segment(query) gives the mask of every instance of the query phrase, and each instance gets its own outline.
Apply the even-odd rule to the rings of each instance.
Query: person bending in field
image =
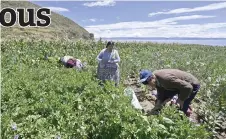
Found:
[[[141,70],[140,73],[140,80],[139,82],[145,85],[148,85],[152,87],[157,89],[157,98],[155,106],[148,114],[153,114],[157,112],[169,101],[176,95],[178,95],[177,103],[179,104],[180,110],[181,110],[189,117],[192,110],[190,107],[191,102],[195,97],[200,88],[200,83],[196,77],[189,73],[176,69],[160,69],[162,70],[157,70],[152,73],[151,71],[147,70]]]
[[[71,56],[65,56],[61,57],[59,62],[61,62],[64,66],[68,68],[72,68],[79,69],[80,70],[84,68],[85,64],[86,63],[82,63],[80,59],[77,59]]]
[[[48,57],[46,54],[45,59],[53,62],[59,61],[58,62],[63,64],[66,68],[74,68],[80,70],[85,68],[86,63],[82,63],[81,60],[77,59],[72,56],[55,57]]]

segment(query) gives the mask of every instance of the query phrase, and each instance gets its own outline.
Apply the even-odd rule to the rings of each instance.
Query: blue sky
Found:
[[[71,19],[90,32],[95,34],[95,38],[104,37],[209,37],[216,38],[221,37],[226,38],[226,2],[220,1],[221,2],[211,1],[147,1],[127,1],[100,0],[96,1],[31,1],[43,7],[49,7],[54,11]]]

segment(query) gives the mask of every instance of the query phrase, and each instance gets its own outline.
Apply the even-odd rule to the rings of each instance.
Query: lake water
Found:
[[[225,46],[226,48],[226,39],[215,39],[199,40],[201,39],[194,40],[196,39],[192,40],[176,39],[164,39],[166,40],[162,39],[138,39],[140,38],[136,39],[117,39],[119,38],[115,39],[114,38],[112,39],[101,39],[104,40],[108,40],[123,42],[135,42],[133,41],[140,42],[146,42],[163,43],[171,43],[188,44],[198,44],[202,45],[219,46],[223,46],[221,47]]]

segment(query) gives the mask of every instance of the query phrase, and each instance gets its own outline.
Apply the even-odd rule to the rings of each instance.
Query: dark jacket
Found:
[[[179,94],[178,98],[183,101],[185,100],[189,97],[193,90],[193,85],[199,85],[200,83],[197,78],[192,75],[192,74],[176,69],[160,69],[162,70],[157,70],[152,73],[156,76],[156,80],[157,86],[158,86],[167,90],[171,90],[172,91],[174,90],[179,92]],[[165,93],[163,92],[157,92],[160,93]]]

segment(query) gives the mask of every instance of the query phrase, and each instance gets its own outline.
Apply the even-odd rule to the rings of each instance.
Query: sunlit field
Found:
[[[98,54],[105,46],[106,42],[101,42],[79,41],[75,42],[63,41],[52,42],[38,41],[36,42],[19,40],[17,41],[3,41],[1,47],[1,75],[2,79],[1,92],[1,135],[2,139],[8,139],[16,137],[28,139],[44,139],[58,138],[67,139],[71,138],[86,139],[114,139],[118,138],[155,139],[161,138],[174,139],[206,139],[217,135],[224,134],[226,127],[226,47],[216,47],[196,45],[163,44],[147,43],[126,42],[116,43],[116,48],[119,52],[121,60],[120,65],[121,82],[119,87],[114,87],[112,83],[108,82],[105,86],[100,86],[96,76],[97,61],[96,58]],[[124,95],[124,91],[125,87],[122,83],[131,75],[135,75],[138,79],[138,73],[140,69],[156,70],[164,68],[176,68],[190,72],[200,80],[201,84],[201,89],[194,103],[196,110],[201,120],[198,125],[191,122],[173,107],[165,107],[159,116],[146,116],[140,111],[133,108],[128,97]],[[82,71],[77,71],[73,69],[68,69],[59,64],[56,57],[60,57],[66,55],[71,55],[87,63],[86,69]],[[45,55],[53,58],[46,61]]]

